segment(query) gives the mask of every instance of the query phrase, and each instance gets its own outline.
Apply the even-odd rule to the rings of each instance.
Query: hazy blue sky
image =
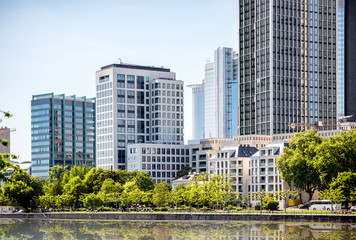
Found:
[[[13,119],[3,121],[0,125],[17,129],[11,136],[11,153],[20,155],[20,161],[31,160],[30,103],[32,95],[50,92],[60,94],[95,97],[95,73],[102,66],[117,62],[119,57],[125,63],[160,66],[166,67],[177,73],[177,79],[184,80],[185,86],[195,83],[200,83],[204,76],[204,64],[206,59],[213,58],[213,50],[219,47],[237,47],[237,26],[238,0],[128,0],[74,1],[0,0],[0,109],[14,113]],[[185,87],[185,140],[191,139],[191,89]]]

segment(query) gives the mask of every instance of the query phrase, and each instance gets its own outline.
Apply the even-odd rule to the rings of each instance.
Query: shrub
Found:
[[[211,210],[209,207],[205,206],[201,208],[200,209],[200,210],[207,211],[207,210]]]
[[[279,202],[279,201],[272,198],[273,197],[270,197],[263,199],[262,205],[262,209],[267,210],[278,210]]]
[[[110,207],[106,207],[102,206],[98,208],[98,211],[111,211],[114,210]]]

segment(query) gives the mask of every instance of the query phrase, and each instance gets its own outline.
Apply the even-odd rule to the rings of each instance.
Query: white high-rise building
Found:
[[[175,144],[183,144],[183,81],[176,80],[176,74],[169,69],[156,67],[143,66],[127,64],[112,64],[101,68],[96,74],[97,106],[97,167],[101,167],[105,169],[126,169],[126,148],[128,144],[140,143]]]

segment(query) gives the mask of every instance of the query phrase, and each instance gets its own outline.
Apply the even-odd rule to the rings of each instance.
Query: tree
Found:
[[[262,204],[262,208],[265,210],[278,210],[279,202],[280,201],[276,200],[272,197],[266,197],[268,198],[264,198]]]
[[[347,172],[356,173],[356,129],[345,132],[341,132],[336,136],[330,136],[328,140],[322,143],[318,148],[318,155],[316,163],[315,161],[315,167],[319,170],[323,189],[328,189],[330,185],[334,178],[337,178],[340,172]]]
[[[171,185],[165,182],[161,182],[163,183],[158,183],[155,187],[153,191],[153,198],[152,200],[154,205],[158,206],[156,207],[161,207],[166,206],[169,204],[170,198]]]
[[[73,178],[69,180],[69,181],[64,187],[63,195],[66,195],[71,197],[73,201],[71,204],[72,204],[76,207],[79,207],[80,204],[83,196],[85,192],[85,187],[82,180],[79,175],[78,175]]]
[[[356,173],[348,172],[341,172],[340,174],[339,172],[337,178],[334,178],[329,187],[329,189],[322,191],[322,193],[325,197],[330,199],[334,202],[339,203],[344,203],[346,207],[348,207],[348,203],[351,202],[356,203]]]
[[[99,194],[103,200],[105,204],[115,204],[115,205],[117,209],[117,205],[120,200],[120,194],[122,193],[123,189],[123,188],[120,183],[115,183],[111,178],[107,178],[103,183],[100,191]]]
[[[173,203],[176,207],[180,205],[184,204],[185,200],[184,194],[185,194],[187,188],[184,184],[180,184],[175,188],[173,189],[171,198]]]
[[[36,208],[39,204],[39,198],[43,193],[43,188],[44,180],[36,176],[32,176],[23,171],[19,172],[14,172],[10,177],[10,181],[5,182],[3,189],[3,194],[5,199],[16,205],[18,205],[26,209],[32,208]]]
[[[189,174],[192,170],[192,168],[188,166],[186,166],[181,169],[182,170],[177,171],[177,174],[175,179],[177,179],[184,176]]]
[[[40,207],[43,208],[47,209],[48,208],[54,208],[56,205],[56,197],[48,195],[43,195],[39,197]]]
[[[95,192],[96,193],[101,189],[96,187],[99,185],[99,180],[98,180],[101,173],[105,171],[101,168],[91,168],[87,174],[86,174],[83,182],[86,188],[86,192],[89,193]],[[101,188],[101,185],[100,186]],[[95,191],[96,190],[98,191]]]
[[[323,138],[315,133],[313,130],[309,130],[305,132],[296,133],[293,138],[289,142],[289,148],[285,146],[284,151],[281,155],[277,160],[277,166],[281,174],[283,180],[290,185],[293,183],[296,188],[306,191],[309,195],[309,199],[310,201],[315,191],[321,189],[321,183],[319,170],[316,167],[316,163],[318,155],[317,149],[323,141]]]
[[[292,198],[296,198],[298,195],[298,191],[295,191],[287,190],[286,189],[281,192],[280,192],[277,194],[278,198],[279,198],[285,201],[285,206],[284,208],[286,213],[287,205],[287,199]]]
[[[103,201],[102,201],[101,197],[94,193],[87,194],[83,201],[84,206],[88,208],[95,209],[103,205]]]

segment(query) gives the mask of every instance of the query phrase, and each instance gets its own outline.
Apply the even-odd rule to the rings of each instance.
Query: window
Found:
[[[144,77],[142,76],[137,76],[137,89],[144,89]]]
[[[134,89],[135,87],[135,76],[131,75],[128,75],[127,78],[127,88],[129,88]]]
[[[130,118],[135,118],[135,106],[131,105],[128,105],[127,108],[127,117]]]
[[[144,125],[144,121],[137,121],[137,133],[144,133],[145,126]]]
[[[125,90],[118,90],[118,103],[125,103]]]
[[[118,133],[125,133],[126,126],[125,125],[125,120],[118,120]]]
[[[124,118],[125,116],[125,105],[118,105],[118,117],[120,118]]]
[[[138,91],[137,94],[137,104],[144,104],[144,92],[140,91]]]
[[[130,133],[134,133],[135,131],[135,121],[133,120],[128,120],[127,132]]]
[[[145,115],[144,117],[144,107],[142,106],[137,106],[137,118],[144,119]]]
[[[127,91],[127,102],[130,103],[135,103],[135,91]]]
[[[118,147],[125,147],[125,135],[118,135]]]
[[[135,143],[135,136],[133,135],[129,135],[127,136],[128,138],[128,144]]]
[[[120,88],[125,88],[125,75],[120,74],[118,75],[117,76],[117,87]]]

